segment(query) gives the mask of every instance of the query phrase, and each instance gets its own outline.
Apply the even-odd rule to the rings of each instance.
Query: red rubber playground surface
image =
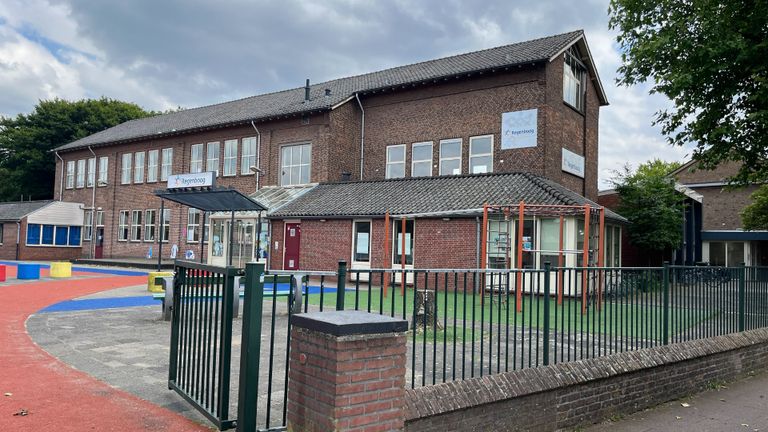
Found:
[[[211,431],[206,427],[195,423],[177,414],[109,386],[60,362],[33,343],[25,330],[25,322],[28,316],[50,304],[101,291],[146,283],[146,276],[121,276],[100,275],[88,279],[47,281],[10,285],[0,284],[0,431]]]

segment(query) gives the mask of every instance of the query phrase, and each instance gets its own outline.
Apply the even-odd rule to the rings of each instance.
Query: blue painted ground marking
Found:
[[[121,276],[144,276],[148,275],[148,271],[127,270],[111,269],[107,269],[87,267],[82,267],[72,266],[72,272],[85,272],[101,274],[107,274]],[[16,261],[0,261],[0,264],[16,266],[20,263]],[[41,269],[49,269],[51,265],[39,263]]]
[[[114,297],[63,301],[49,306],[39,311],[40,313],[53,312],[63,312],[89,310],[106,309],[145,306],[149,306],[158,304],[156,300],[151,296],[133,296],[129,297]]]

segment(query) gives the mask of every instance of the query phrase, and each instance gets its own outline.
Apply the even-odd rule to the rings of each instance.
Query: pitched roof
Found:
[[[485,204],[515,204],[523,201],[530,204],[574,205],[597,204],[548,179],[528,173],[497,173],[469,175],[411,178],[355,182],[327,183],[319,185],[284,206],[269,214],[271,218],[303,217],[307,218],[334,217],[380,216],[388,212],[393,215],[428,215],[476,213]],[[606,209],[606,217],[621,222],[627,222],[622,216]]]
[[[43,200],[41,201],[32,201],[8,202],[0,203],[0,221],[18,221],[20,220],[29,214],[44,207],[53,202],[52,200]]]
[[[87,147],[176,134],[215,127],[267,120],[305,113],[326,111],[347,100],[356,93],[363,95],[373,92],[411,84],[430,83],[439,79],[460,77],[472,73],[543,61],[551,60],[577,41],[585,46],[583,30],[558,35],[402,66],[356,76],[342,78],[315,84],[310,87],[310,101],[305,101],[303,87],[249,97],[242,99],[145,118],[132,120],[59,147],[57,151],[70,150]],[[602,103],[607,103],[602,88],[598,85]],[[591,62],[587,62],[595,74]],[[326,96],[326,89],[330,91],[330,95]]]

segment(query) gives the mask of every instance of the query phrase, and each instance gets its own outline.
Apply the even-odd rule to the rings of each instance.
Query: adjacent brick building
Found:
[[[0,260],[68,260],[77,258],[81,256],[83,220],[82,204],[44,200],[0,203]]]
[[[128,122],[57,148],[56,199],[86,204],[85,224],[93,227],[93,236],[84,238],[83,254],[101,257],[146,256],[151,248],[156,252],[160,234],[159,200],[152,194],[170,173],[218,171],[217,184],[236,188],[259,199],[293,189],[331,182],[512,172],[527,172],[550,180],[564,188],[593,201],[597,199],[598,111],[607,101],[582,30],[514,44],[355,76],[242,99]],[[200,247],[202,218],[198,212],[172,204],[168,206],[162,237],[170,244],[220,257],[228,236],[228,221],[214,216],[211,232],[217,247],[207,251]],[[283,222],[259,225],[256,215],[240,215],[236,231],[238,254],[247,258],[269,254],[285,235]],[[322,229],[311,235],[309,226],[318,222],[302,221],[305,241],[323,241]],[[466,230],[473,222],[465,222],[450,229]],[[440,238],[439,220],[433,222]]]

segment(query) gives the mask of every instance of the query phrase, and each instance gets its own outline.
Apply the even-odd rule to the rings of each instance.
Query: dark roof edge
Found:
[[[606,93],[599,76],[597,68],[595,67],[592,54],[586,39],[586,36],[583,30],[579,30],[580,34],[575,40],[559,51],[549,59],[550,62],[564,53],[570,47],[581,42],[588,58],[587,66],[590,72],[595,77],[591,81],[595,82],[595,85],[601,106],[606,106],[610,104],[608,101]]]

